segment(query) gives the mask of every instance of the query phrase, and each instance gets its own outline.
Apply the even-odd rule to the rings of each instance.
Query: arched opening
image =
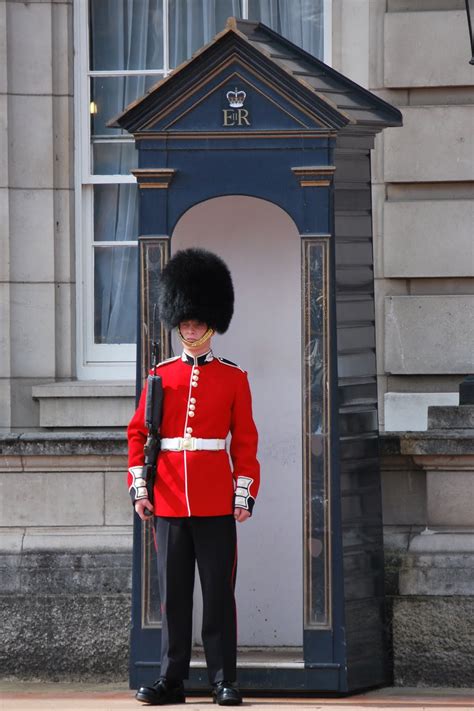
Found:
[[[177,223],[171,239],[171,252],[192,246],[209,249],[220,255],[227,263],[232,273],[235,291],[235,313],[228,333],[214,338],[214,353],[237,363],[248,372],[253,395],[254,414],[260,436],[259,457],[262,469],[262,485],[253,518],[247,523],[239,526],[239,571],[237,583],[237,599],[239,618],[239,645],[246,646],[298,647],[302,645],[303,593],[302,495],[301,298],[301,243],[297,228],[287,213],[274,204],[264,200],[245,196],[229,196],[215,198],[198,204],[187,211]],[[179,344],[173,342],[175,352],[179,352]]]

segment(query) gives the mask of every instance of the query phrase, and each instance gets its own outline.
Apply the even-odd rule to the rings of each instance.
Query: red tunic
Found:
[[[172,517],[229,515],[233,512],[235,488],[239,487],[237,492],[244,495],[239,500],[244,508],[250,508],[258,493],[260,474],[257,452],[258,435],[252,416],[251,394],[246,373],[240,368],[209,353],[198,358],[182,355],[157,365],[157,374],[161,376],[164,391],[162,420],[160,434],[163,439],[189,436],[206,439],[225,439],[231,433],[230,460],[228,451],[163,451],[159,453],[154,490],[154,515]],[[128,426],[129,454],[129,468],[142,467],[144,460],[143,448],[147,434],[144,418],[146,386],[142,393],[138,407]],[[129,470],[128,479],[129,489],[134,485],[134,477]]]

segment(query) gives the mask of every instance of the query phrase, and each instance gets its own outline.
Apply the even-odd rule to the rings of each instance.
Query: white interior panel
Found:
[[[302,609],[303,587],[302,558],[302,440],[301,407],[301,290],[300,239],[295,224],[283,210],[270,202],[243,196],[231,196],[212,199],[193,207],[179,220],[172,237],[172,251],[193,246],[212,250],[224,259],[232,272],[235,292],[235,313],[227,334],[213,338],[213,352],[237,363],[248,372],[253,395],[254,415],[259,432],[259,455],[262,479],[260,492],[252,519],[238,526],[239,554],[237,593],[240,646],[298,646],[302,644]]]

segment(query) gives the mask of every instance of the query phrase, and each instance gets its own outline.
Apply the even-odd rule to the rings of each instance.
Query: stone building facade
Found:
[[[126,678],[127,668],[132,514],[124,487],[125,454],[124,427],[134,408],[133,378],[114,367],[85,372],[80,344],[81,323],[89,312],[81,306],[84,275],[77,262],[84,249],[78,221],[78,74],[80,0],[0,0],[0,430],[1,545],[2,667],[5,674],[44,678]],[[372,162],[377,349],[380,425],[383,434],[383,486],[387,584],[391,612],[395,684],[468,686],[474,682],[469,650],[474,636],[474,426],[472,405],[459,403],[459,385],[474,369],[474,248],[472,239],[474,178],[474,67],[470,66],[466,16],[462,0],[333,0],[325,3],[328,58],[335,68],[401,109],[404,127],[386,130],[377,140]]]

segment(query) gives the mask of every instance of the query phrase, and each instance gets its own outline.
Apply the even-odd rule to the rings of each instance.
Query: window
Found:
[[[263,22],[313,54],[322,57],[329,52],[324,40],[329,37],[327,0],[75,0],[75,45],[76,49],[75,84],[76,117],[75,148],[77,299],[78,378],[133,378],[136,340],[138,200],[135,180],[129,171],[137,165],[133,138],[119,129],[107,128],[107,121],[121,111],[221,30],[230,15]]]

